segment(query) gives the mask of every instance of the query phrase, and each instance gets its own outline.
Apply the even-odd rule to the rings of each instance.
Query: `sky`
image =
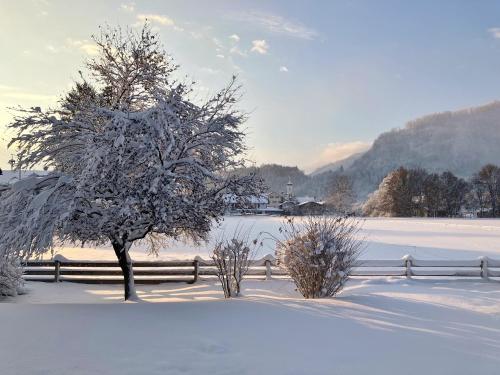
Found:
[[[444,0],[439,1],[367,0],[307,1],[237,1],[114,1],[0,0],[0,167],[8,169],[7,161],[16,150],[7,150],[6,145],[12,134],[6,127],[12,117],[12,106],[54,106],[78,79],[78,70],[86,71],[84,61],[97,53],[90,35],[98,33],[100,25],[140,27],[147,18],[160,36],[166,50],[181,67],[179,71],[196,81],[199,97],[205,97],[221,88],[236,74],[244,88],[240,108],[250,114],[245,126],[248,132],[249,156],[256,164],[273,163],[296,166],[307,171],[366,149],[380,133],[404,126],[407,121],[431,113],[479,105],[500,99],[500,1]]]

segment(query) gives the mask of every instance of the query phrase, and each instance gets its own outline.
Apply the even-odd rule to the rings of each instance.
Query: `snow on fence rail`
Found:
[[[400,259],[386,260],[358,260],[351,275],[367,277],[374,276],[439,277],[480,277],[484,279],[491,277],[500,277],[500,260],[485,257],[469,260],[427,260],[415,259],[408,255]],[[25,263],[25,279],[32,281],[51,281],[56,282],[65,281],[85,283],[123,283],[122,274],[117,262],[111,261],[91,261],[69,260],[63,257],[56,257],[52,260],[29,261]],[[167,282],[181,282],[194,283],[201,277],[215,277],[217,270],[213,260],[205,260],[197,256],[194,260],[178,261],[137,261],[133,263],[136,284],[155,284]],[[286,277],[287,273],[278,267],[276,259],[271,254],[260,259],[251,261],[247,275],[252,278],[259,278]]]

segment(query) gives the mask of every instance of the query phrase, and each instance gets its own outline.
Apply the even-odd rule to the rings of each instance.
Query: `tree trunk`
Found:
[[[138,300],[138,297],[136,293],[135,288],[133,270],[132,262],[129,254],[129,250],[132,243],[127,241],[112,240],[112,245],[116,255],[118,259],[119,264],[123,274],[124,286],[124,297],[125,301],[130,300]]]

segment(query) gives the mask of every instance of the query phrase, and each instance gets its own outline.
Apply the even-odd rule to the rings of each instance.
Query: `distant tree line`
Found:
[[[319,199],[324,199],[331,193],[332,187],[332,182],[339,174],[344,172],[342,168],[336,171],[327,171],[317,174],[311,175],[306,174],[297,167],[284,166],[275,164],[263,164],[265,165],[243,168],[235,171],[235,175],[244,175],[255,174],[258,178],[262,179],[267,187],[269,192],[281,193],[286,191],[286,185],[290,180],[293,184],[293,191],[296,196],[310,196]]]
[[[356,198],[352,180],[349,176],[343,173],[343,168],[337,172],[332,173],[328,184],[327,193],[324,200],[328,212],[338,214],[350,214],[352,213]]]
[[[378,190],[371,194],[363,207],[363,213],[370,216],[421,217],[453,217],[462,216],[466,213],[476,215],[480,217],[500,217],[500,168],[492,164],[488,164],[483,167],[468,181],[456,176],[452,172],[432,173],[420,168],[412,169],[401,167],[389,173],[380,184]]]

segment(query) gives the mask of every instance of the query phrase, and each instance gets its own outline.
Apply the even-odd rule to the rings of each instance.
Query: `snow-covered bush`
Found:
[[[331,297],[338,293],[343,287],[349,278],[352,267],[360,252],[362,242],[355,237],[361,225],[357,219],[350,217],[334,217],[325,216],[321,217],[310,217],[297,224],[292,219],[288,220],[280,230],[286,239],[277,242],[278,264],[286,270],[294,281],[300,293],[306,298]]]
[[[23,285],[23,272],[22,268],[19,263],[19,261],[13,258],[2,257],[0,260],[0,296],[15,296],[21,293]]]
[[[254,252],[254,247],[258,242],[257,240],[249,241],[247,237],[237,235],[233,238],[229,239],[222,238],[217,241],[212,255],[217,271],[217,275],[223,289],[225,298],[229,298],[239,296],[241,289],[241,284],[244,277],[248,270],[250,261]]]

